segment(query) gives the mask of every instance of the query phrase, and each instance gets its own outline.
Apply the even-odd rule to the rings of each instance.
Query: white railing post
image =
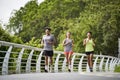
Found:
[[[71,72],[73,72],[73,68],[74,62],[76,55],[73,55],[71,62]]]
[[[34,50],[32,50],[29,55],[28,60],[27,58],[26,69],[26,73],[29,73],[31,69],[31,61]]]
[[[118,62],[117,58],[115,58],[113,64],[112,72],[113,71],[114,72],[115,67],[117,64],[117,60]]]
[[[17,60],[16,73],[21,73],[21,64],[22,56],[24,52],[24,48],[22,48],[20,52]]]
[[[58,72],[58,69],[59,59],[61,55],[62,54],[58,54],[56,58],[55,62],[54,66],[55,64],[54,69],[55,70],[53,71]]]
[[[82,55],[82,57],[80,59],[78,68],[78,72],[82,72],[82,65],[84,57],[84,55]]]
[[[67,61],[65,57],[63,63],[62,68],[62,72],[65,72],[66,70],[66,61]]]
[[[8,66],[10,54],[13,47],[14,46],[9,46],[8,52],[7,50],[5,57],[4,58],[4,59],[2,67],[2,75],[4,75],[8,74]]]
[[[108,56],[107,59],[105,66],[105,72],[108,72],[108,67],[110,58]]]
[[[90,72],[89,66],[87,61],[86,68],[86,72]]]
[[[93,64],[93,72],[96,72],[97,65],[97,61],[99,56],[96,56],[96,58]]]
[[[114,58],[111,64],[111,72],[115,71],[114,70],[114,64],[116,60],[115,58]]]
[[[101,61],[100,64],[99,69],[101,73],[103,70],[104,60],[104,56],[103,56]],[[101,56],[100,55],[100,57],[101,57]]]
[[[113,66],[112,68],[113,64],[114,58],[111,58],[109,69],[111,73],[112,71],[112,70]]]
[[[120,65],[120,60],[119,58],[117,66],[118,65]]]
[[[41,65],[40,67],[41,63],[41,62],[43,51],[41,51],[41,53],[39,55],[36,65],[36,72],[41,72]]]

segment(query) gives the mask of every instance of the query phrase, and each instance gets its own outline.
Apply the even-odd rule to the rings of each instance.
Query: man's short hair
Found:
[[[51,31],[52,30],[48,27],[46,27],[45,30],[47,30]]]

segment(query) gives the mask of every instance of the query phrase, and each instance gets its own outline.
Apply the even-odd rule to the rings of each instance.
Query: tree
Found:
[[[14,31],[17,36],[21,37],[21,38],[25,44],[26,43],[32,40],[33,38],[37,40],[42,38],[42,36],[44,33],[44,28],[46,27],[50,27],[52,30],[52,32],[55,36],[57,40],[56,50],[63,50],[63,48],[61,45],[62,41],[65,37],[65,33],[68,31],[70,31],[74,40],[75,44],[74,49],[75,52],[84,52],[84,48],[82,44],[83,40],[86,36],[86,34],[88,31],[92,31],[93,32],[93,36],[95,40],[96,44],[95,53],[97,53],[101,52],[104,54],[113,55],[117,53],[118,46],[117,48],[118,41],[117,41],[120,36],[120,14],[119,16],[120,8],[120,1],[118,0],[72,0],[46,0],[39,5],[38,4],[36,0],[30,0],[25,6],[20,8],[21,9],[12,14],[14,15],[10,18],[9,24],[7,29],[10,30]],[[20,23],[22,23],[23,27],[20,31],[19,28],[20,30],[19,26]],[[15,31],[18,30],[18,32]]]

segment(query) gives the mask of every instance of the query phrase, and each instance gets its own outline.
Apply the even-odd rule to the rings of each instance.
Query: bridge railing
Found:
[[[0,74],[4,75],[9,74],[23,73],[38,72],[44,72],[45,58],[44,60],[43,50],[39,48],[29,46],[18,44],[2,41],[0,41]],[[94,62],[93,67],[93,71],[96,72],[113,72],[116,65],[120,65],[120,59],[115,57],[102,55],[94,55],[93,62]],[[71,62],[71,71],[74,72],[89,72],[89,69],[87,61],[86,55],[82,53],[75,53],[72,55]],[[59,51],[54,51],[54,55],[53,60],[54,61],[53,68],[54,72],[67,72],[66,58],[64,56],[63,52]]]

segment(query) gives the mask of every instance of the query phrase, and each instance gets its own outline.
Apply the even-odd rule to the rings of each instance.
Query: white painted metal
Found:
[[[63,63],[62,68],[62,72],[66,72],[67,65],[66,67],[66,61],[67,61],[65,57]]]
[[[105,71],[108,72],[109,64],[109,62],[110,58],[108,56],[105,66]]]
[[[102,57],[99,68],[100,72],[104,71],[103,70],[104,60],[104,55],[103,57],[101,56]]]
[[[71,72],[73,72],[73,68],[74,62],[76,55],[73,55],[71,62]]]
[[[5,57],[4,58],[4,59],[2,67],[2,75],[4,75],[8,74],[8,66],[10,54],[13,47],[14,46],[9,46],[8,52],[7,50]]]
[[[21,73],[21,64],[22,56],[24,52],[25,49],[23,47],[20,52],[17,60],[16,73]]]
[[[30,73],[31,67],[31,61],[34,50],[32,50],[29,55],[26,65],[26,73]]]
[[[2,66],[0,66],[2,68],[1,70],[3,71],[0,71],[2,75],[8,74],[9,63],[13,63],[14,62],[9,62],[9,59],[13,59],[11,58],[10,57],[10,53],[15,53],[11,51],[13,50],[11,49],[16,48],[21,49],[21,51],[19,53],[18,57],[16,61],[17,65],[14,65],[10,67],[14,67],[16,68],[15,72],[17,73],[21,73],[21,67],[25,67],[24,72],[32,72],[31,68],[31,66],[32,68],[31,64],[36,64],[36,66],[32,66],[35,67],[35,72],[41,72],[41,69],[45,68],[44,67],[44,63],[41,62],[43,62],[42,60],[43,54],[43,50],[39,48],[29,46],[18,44],[2,41],[0,41],[0,47],[7,46],[10,48],[6,51],[2,51],[0,50],[1,53],[5,53],[6,54],[5,57],[0,57],[0,59],[3,59],[3,62],[1,62],[0,63],[2,63]],[[120,58],[112,57],[113,56],[98,55],[94,55],[94,59],[93,70],[95,72],[99,71],[100,69],[100,71],[109,72],[113,72],[116,65],[120,65]],[[89,68],[88,63],[85,68],[85,64],[86,62],[87,64],[86,60],[86,56],[85,54],[75,53],[74,53],[72,58],[71,56],[72,61],[71,59],[71,71],[75,71],[74,70],[73,68],[77,65],[74,65],[74,64],[76,60],[76,56],[80,57],[79,61],[78,70],[76,71],[81,72],[85,71],[83,69],[84,67],[86,70],[88,72],[89,72]],[[59,62],[60,58],[63,58],[62,69],[62,72],[66,72],[68,71],[66,65],[67,67],[66,63],[66,59],[67,58],[60,56],[64,53],[59,51],[54,51],[56,55],[57,53],[56,59],[54,65],[54,72],[58,72],[61,71],[60,69]],[[24,50],[31,50],[30,54],[28,56],[27,63],[26,61],[26,66],[21,66],[22,54],[23,56]],[[35,62],[36,63],[31,63],[31,61],[33,54],[35,57],[35,54],[32,53],[35,51],[40,52],[40,54],[38,55],[36,55]],[[98,71],[98,66],[99,66],[99,70]],[[99,60],[100,58],[100,62]],[[24,61],[23,63],[25,63]],[[106,70],[103,70],[104,69]]]
[[[43,51],[41,51],[41,54],[40,52],[39,56],[37,60],[36,67],[36,72],[41,72],[41,68],[40,64],[41,66],[41,61],[43,53]]]
[[[79,63],[78,72],[82,72],[82,64],[84,57],[84,55],[82,55],[82,57],[80,59]]]
[[[114,58],[113,66],[112,70],[114,73],[115,66],[117,66],[118,59],[116,58]]]
[[[62,54],[58,54],[55,61],[54,67],[54,71],[57,72],[58,72],[58,69],[59,59],[61,55]]]
[[[93,64],[93,72],[96,72],[97,64],[97,63],[99,56],[96,56],[96,58]]]
[[[112,68],[114,59],[113,56],[111,59],[109,68],[110,72],[113,72],[113,68],[112,70],[113,66]]]
[[[86,72],[90,72],[89,66],[87,62],[86,67]]]

